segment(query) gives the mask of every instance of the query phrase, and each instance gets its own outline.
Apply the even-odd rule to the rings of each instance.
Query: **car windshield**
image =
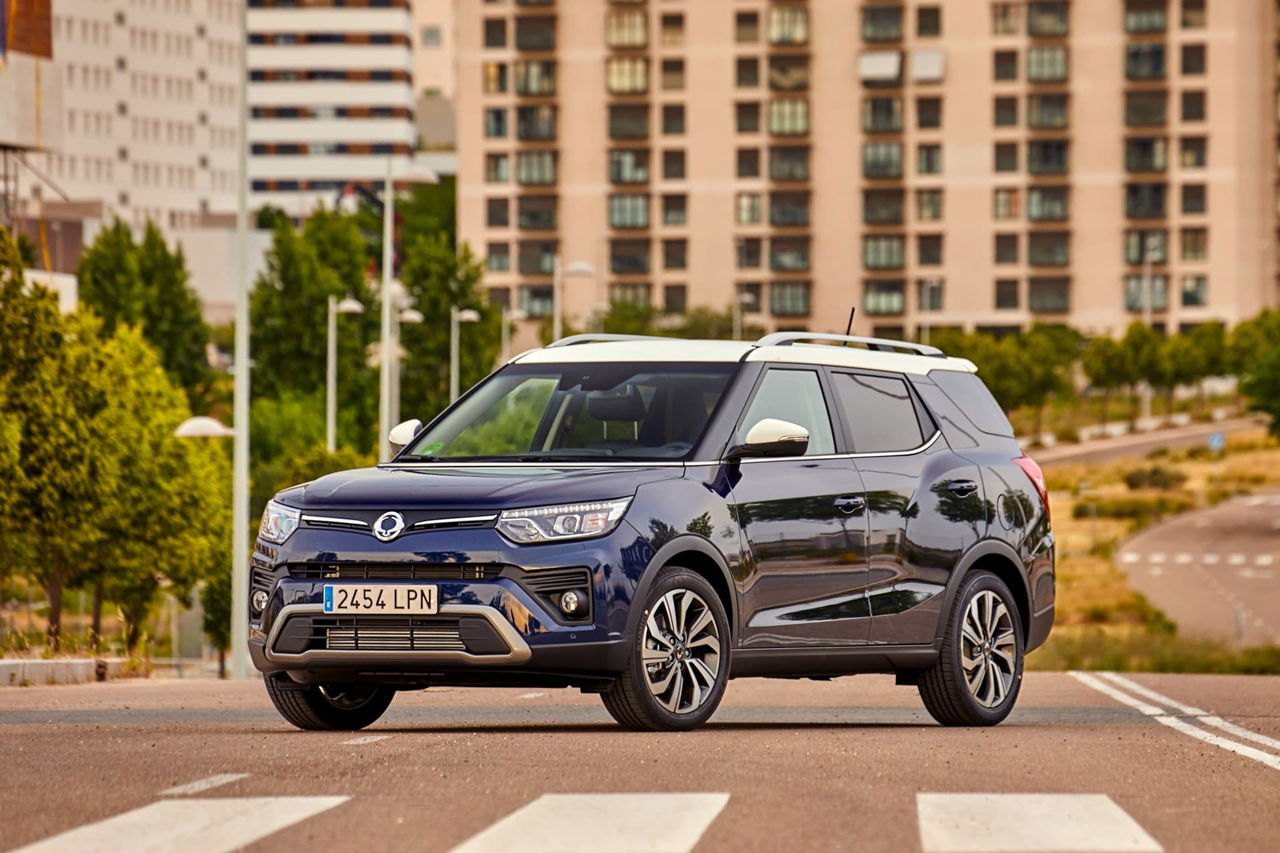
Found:
[[[439,460],[590,461],[600,458],[640,461],[654,459],[677,460],[687,458],[696,445],[738,364],[603,363],[556,365],[508,365],[430,427],[398,458]]]

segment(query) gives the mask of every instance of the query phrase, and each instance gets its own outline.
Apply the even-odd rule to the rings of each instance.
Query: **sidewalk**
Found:
[[[1219,432],[1229,435],[1235,433],[1266,428],[1266,418],[1261,416],[1246,416],[1214,422],[1198,422],[1186,426],[1161,429],[1032,450],[1031,454],[1040,465],[1057,463],[1099,461],[1128,457],[1139,457],[1156,448],[1182,448],[1207,442],[1209,434]]]
[[[125,662],[123,658],[60,658],[48,659],[2,658],[0,662],[0,687],[58,684],[74,684],[108,680],[119,676]]]

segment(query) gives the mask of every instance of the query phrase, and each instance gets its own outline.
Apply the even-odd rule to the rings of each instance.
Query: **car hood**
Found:
[[[432,465],[417,467],[392,466],[351,470],[330,474],[308,483],[287,489],[277,494],[277,500],[300,509],[340,508],[433,509],[498,509],[590,501],[631,496],[644,483],[682,477],[684,466],[584,467],[492,466],[463,467]]]

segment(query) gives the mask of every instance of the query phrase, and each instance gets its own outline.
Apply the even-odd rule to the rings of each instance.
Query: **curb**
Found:
[[[119,676],[125,662],[123,658],[76,658],[72,659],[0,659],[0,687],[59,684],[76,684],[107,680]]]

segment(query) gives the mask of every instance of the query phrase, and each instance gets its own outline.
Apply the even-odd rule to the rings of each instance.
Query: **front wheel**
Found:
[[[265,676],[266,689],[279,713],[294,726],[306,730],[356,730],[364,728],[377,721],[386,710],[394,696],[394,689],[365,685],[329,685],[299,684],[282,672]]]
[[[723,604],[711,585],[699,575],[681,567],[664,567],[640,605],[644,607],[626,669],[602,696],[605,707],[618,723],[635,731],[678,731],[697,728],[713,714],[724,693],[729,674],[731,635]]]
[[[943,726],[990,726],[1000,723],[1009,715],[1017,699],[1023,675],[1024,639],[1017,604],[1005,583],[993,574],[976,570],[965,578],[951,610],[939,657],[935,665],[921,674],[918,689],[927,710]]]

